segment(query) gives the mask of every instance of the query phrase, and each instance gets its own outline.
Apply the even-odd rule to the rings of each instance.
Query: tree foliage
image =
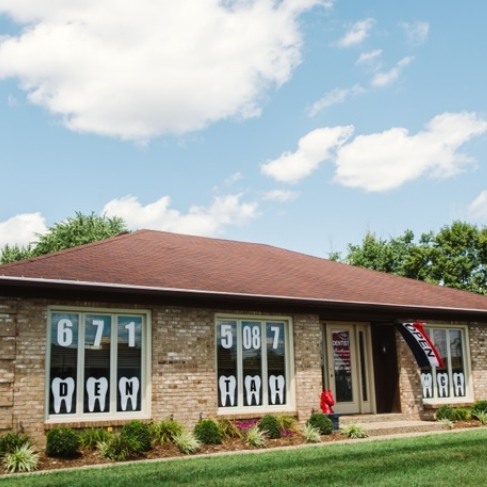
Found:
[[[20,247],[16,245],[11,246],[7,245],[1,250],[0,259],[0,263],[6,263],[42,255],[108,238],[116,235],[127,230],[126,225],[123,219],[117,217],[111,218],[104,216],[98,216],[93,213],[89,215],[85,215],[80,212],[76,212],[75,216],[54,224],[44,235],[38,235],[38,241],[25,247]]]
[[[413,231],[407,230],[398,237],[387,240],[379,238],[373,233],[367,232],[360,245],[349,244],[347,256],[343,260],[335,253],[331,258],[354,265],[459,289],[471,291],[481,294],[487,294],[487,227],[482,228],[460,221],[454,221],[451,225],[442,227],[438,233],[431,232],[422,234],[416,243]]]

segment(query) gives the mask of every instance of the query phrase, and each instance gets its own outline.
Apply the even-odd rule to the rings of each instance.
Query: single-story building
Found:
[[[320,407],[320,393],[329,387],[336,399],[335,411],[342,414],[366,414],[398,412],[418,419],[440,404],[468,404],[487,397],[487,297],[334,262],[266,245],[143,230],[28,260],[0,266],[0,430],[20,428],[40,439],[51,425],[68,424],[75,427],[119,425],[130,419],[161,419],[170,417],[192,426],[201,416],[243,419],[269,413],[296,415],[302,422]],[[441,359],[441,365],[418,365],[397,324],[422,322]]]

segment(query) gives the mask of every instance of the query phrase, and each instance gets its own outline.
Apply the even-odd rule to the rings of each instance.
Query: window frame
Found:
[[[456,396],[453,394],[446,397],[439,397],[437,383],[433,390],[437,397],[428,398],[423,396],[421,377],[422,372],[427,368],[419,368],[421,395],[423,404],[437,405],[446,404],[459,404],[468,403],[473,401],[473,390],[469,334],[467,325],[458,324],[425,323],[424,329],[434,344],[434,337],[432,331],[436,329],[449,331],[452,330],[459,330],[462,335],[462,355],[465,379],[465,396]],[[452,390],[452,383],[451,356],[447,356],[448,362],[446,365],[448,372],[450,393]],[[435,367],[428,367],[433,376],[433,381],[436,381],[436,376],[437,372]],[[448,348],[448,354],[450,354],[450,348]]]
[[[139,309],[69,306],[49,306],[47,310],[45,381],[45,393],[44,406],[46,423],[93,422],[111,420],[149,419],[151,415],[151,346],[152,342],[151,337],[152,322],[151,311],[146,309]],[[50,413],[51,375],[51,355],[52,347],[51,338],[54,313],[70,313],[78,315],[77,361],[76,366],[76,388],[73,400],[75,413]],[[86,342],[86,317],[90,315],[99,315],[110,316],[111,320],[110,341],[110,363],[109,386],[110,393],[107,398],[108,412],[84,412],[84,398],[86,394],[85,360]],[[134,411],[117,411],[117,380],[118,330],[118,318],[126,316],[142,317],[141,342],[140,400],[140,410]],[[113,337],[117,337],[115,343]]]
[[[215,382],[217,410],[217,415],[260,414],[278,412],[293,412],[295,408],[295,384],[294,361],[293,324],[291,317],[287,316],[231,314],[217,314],[215,318]],[[285,348],[285,371],[286,379],[285,404],[270,405],[267,391],[268,387],[263,380],[262,391],[262,401],[267,400],[267,404],[248,406],[244,406],[243,361],[242,322],[260,322],[262,336],[262,327],[266,328],[267,324],[275,323],[284,324]],[[231,321],[236,323],[237,363],[237,406],[224,407],[219,405],[219,396],[218,339],[218,328],[221,322]],[[261,349],[262,368],[266,371],[262,376],[268,379],[267,347],[262,346],[267,341],[262,338]]]

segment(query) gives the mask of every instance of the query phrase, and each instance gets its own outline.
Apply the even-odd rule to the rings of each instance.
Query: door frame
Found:
[[[339,414],[363,414],[372,413],[376,411],[371,333],[370,323],[354,322],[325,322],[323,329],[324,341],[325,345],[323,349],[324,355],[323,359],[324,371],[323,375],[325,388],[330,388],[335,399],[335,412]],[[353,400],[341,402],[337,401],[337,396],[335,374],[335,359],[332,336],[332,331],[348,331],[350,340],[349,345]]]

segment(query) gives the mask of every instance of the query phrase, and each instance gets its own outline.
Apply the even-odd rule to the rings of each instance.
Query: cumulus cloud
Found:
[[[372,63],[376,61],[380,58],[382,54],[382,50],[381,49],[378,49],[370,51],[361,54],[356,62],[356,64],[368,64]]]
[[[143,206],[135,196],[128,196],[110,201],[103,208],[102,213],[110,217],[117,216],[123,218],[130,229],[146,229],[161,230],[195,235],[214,236],[221,234],[224,228],[231,225],[243,225],[258,216],[256,203],[247,203],[241,202],[241,195],[228,195],[215,198],[209,207],[192,206],[186,214],[170,207],[170,196],[164,196],[158,200]]]
[[[308,113],[310,117],[313,117],[323,110],[331,106],[338,104],[343,103],[351,97],[365,93],[365,89],[358,84],[350,88],[337,88],[331,91],[319,100],[314,103],[310,108]]]
[[[357,136],[353,141],[339,148],[336,161],[335,180],[342,185],[364,189],[368,191],[385,191],[393,189],[422,176],[437,178],[451,177],[461,171],[465,164],[473,161],[458,151],[460,147],[474,137],[481,135],[487,131],[487,121],[472,113],[444,113],[434,117],[423,130],[411,136],[406,128],[393,128],[381,133]]]
[[[216,121],[233,117],[245,118],[259,116],[265,91],[286,82],[300,61],[302,41],[298,18],[304,11],[316,6],[331,7],[331,0],[283,0],[279,2],[264,0],[180,0],[172,2],[100,0],[83,0],[79,2],[26,0],[2,0],[0,14],[7,14],[23,27],[18,34],[0,38],[0,78],[16,78],[32,103],[43,107],[60,118],[66,127],[72,130],[141,141],[163,134],[179,134],[201,129]]]
[[[339,47],[348,47],[362,43],[368,36],[370,31],[375,23],[375,19],[371,18],[368,18],[357,22],[346,32],[344,36],[337,41],[336,44]]]
[[[27,213],[17,215],[3,222],[0,222],[0,247],[7,245],[15,245],[24,246],[36,241],[39,234],[44,234],[47,230],[45,219],[40,213],[36,212],[37,213]]]
[[[303,137],[299,140],[297,152],[285,152],[278,158],[262,165],[261,170],[264,174],[271,177],[280,182],[293,183],[297,182],[310,174],[323,162],[331,158],[333,151],[339,147],[350,137],[353,132],[353,127],[349,126],[340,126],[331,128],[322,128],[314,130]]]
[[[468,208],[468,210],[471,216],[478,219],[487,220],[487,190],[484,190],[472,201]]]
[[[407,66],[412,62],[414,58],[412,56],[408,56],[403,58],[390,70],[386,72],[379,72],[375,74],[371,82],[372,86],[377,87],[384,87],[389,85],[393,83],[397,80],[404,69]]]
[[[403,29],[409,42],[413,45],[417,46],[425,42],[428,36],[430,26],[428,22],[422,21],[411,22],[413,23],[404,22],[400,24]]]

